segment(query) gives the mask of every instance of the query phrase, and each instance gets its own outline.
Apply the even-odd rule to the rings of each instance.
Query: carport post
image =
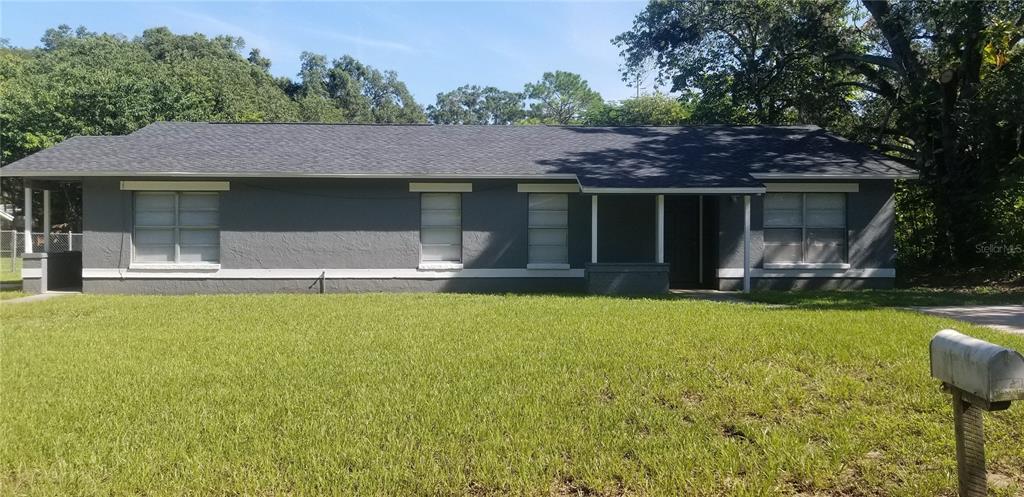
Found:
[[[591,220],[592,227],[591,240],[591,263],[597,264],[598,252],[598,195],[592,195]]]
[[[51,193],[50,189],[43,189],[43,218],[44,248],[44,252],[50,253],[50,233],[51,219],[50,215]]]
[[[750,195],[744,195],[744,211],[743,266],[743,293],[749,293],[751,289],[750,272],[750,240],[751,216]]]
[[[664,263],[665,256],[664,255],[664,241],[665,243],[664,235],[665,225],[664,221],[665,211],[665,197],[662,193],[656,196],[656,263]]]
[[[32,253],[32,240],[31,236],[32,228],[32,188],[27,186],[26,186],[24,190],[24,248],[23,253]]]

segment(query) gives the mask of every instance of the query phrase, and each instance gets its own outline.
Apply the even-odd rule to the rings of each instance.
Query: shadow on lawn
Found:
[[[1007,289],[1003,288],[990,288],[966,290],[946,290],[920,288],[916,289],[844,291],[827,291],[755,292],[746,297],[749,302],[792,306],[797,308],[854,310],[887,307],[982,305],[1024,304],[1024,288]]]

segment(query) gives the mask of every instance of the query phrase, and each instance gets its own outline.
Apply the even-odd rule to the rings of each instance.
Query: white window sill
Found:
[[[207,271],[214,272],[221,269],[221,264],[203,263],[183,263],[179,264],[173,263],[131,263],[128,268],[131,271],[169,271],[173,272],[184,271]]]
[[[846,263],[764,263],[764,269],[850,269],[850,264]]]
[[[566,270],[570,269],[570,264],[551,264],[537,263],[527,264],[527,269],[532,270]]]
[[[463,263],[442,262],[423,262],[418,265],[418,270],[425,271],[444,271],[463,270]]]

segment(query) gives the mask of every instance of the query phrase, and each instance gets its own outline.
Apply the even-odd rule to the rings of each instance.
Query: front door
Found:
[[[700,277],[700,210],[699,205],[700,197],[696,196],[668,195],[665,199],[665,255],[666,261],[670,266],[670,287],[675,288],[696,288],[701,286]]]

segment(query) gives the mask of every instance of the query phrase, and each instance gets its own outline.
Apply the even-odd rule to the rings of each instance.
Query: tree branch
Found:
[[[900,68],[899,72],[904,75],[911,84],[920,85],[925,81],[927,76],[921,63],[913,49],[901,19],[893,14],[890,3],[886,0],[862,0],[863,4],[871,15],[887,42],[895,60]]]
[[[903,70],[894,58],[864,54],[857,54],[844,52],[830,55],[827,60],[833,61],[848,60],[884,67],[902,73]]]
[[[915,157],[918,153],[915,149],[907,147],[897,145],[882,143],[872,143],[871,145],[885,152],[894,152],[903,154],[910,157]]]
[[[879,94],[883,94],[883,90],[875,86],[871,85],[867,83],[854,81],[845,81],[841,82],[838,82],[831,85],[834,88],[851,86],[860,88],[873,93]]]

